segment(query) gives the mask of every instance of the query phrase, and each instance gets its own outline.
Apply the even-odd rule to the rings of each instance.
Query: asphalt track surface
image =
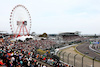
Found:
[[[77,50],[82,53],[93,58],[95,57],[97,58],[95,59],[100,61],[100,55],[96,53],[95,52],[90,50],[89,47],[90,43],[87,42],[87,43],[82,44],[76,47]],[[88,54],[85,53],[88,52]]]

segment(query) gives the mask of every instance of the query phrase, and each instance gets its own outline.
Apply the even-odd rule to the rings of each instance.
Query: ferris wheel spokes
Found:
[[[28,36],[29,34],[29,33],[26,27],[25,25],[25,27],[27,34]]]
[[[12,33],[13,35],[14,33],[14,37],[18,37],[24,35],[29,35],[31,28],[31,18],[30,14],[28,10],[25,6],[21,5],[18,5],[14,7],[11,13],[10,18],[10,25]],[[28,23],[27,24],[27,22],[28,22]]]
[[[16,34],[18,30],[19,26],[18,25],[16,32],[15,31],[14,36],[18,35]]]

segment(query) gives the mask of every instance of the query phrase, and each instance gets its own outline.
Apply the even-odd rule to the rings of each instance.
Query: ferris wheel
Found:
[[[10,26],[12,34],[16,37],[18,37],[24,35],[29,35],[31,28],[31,18],[30,14],[28,10],[25,6],[21,5],[18,5],[14,7],[11,12],[10,17]]]

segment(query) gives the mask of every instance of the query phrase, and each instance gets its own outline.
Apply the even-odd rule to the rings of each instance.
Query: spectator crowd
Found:
[[[41,49],[43,50],[47,48],[51,48],[54,44],[56,44],[55,42],[48,40],[31,40],[33,39],[26,41],[22,42],[16,41],[12,42],[14,41],[10,41],[10,39],[9,39],[4,40],[0,45],[0,64],[1,66],[10,67],[49,67],[48,65],[51,65],[53,67],[72,67],[74,66],[70,66],[66,64],[64,64],[58,61],[60,60],[53,58],[50,56],[48,56],[48,52],[44,53],[46,54],[40,55],[41,54],[37,53],[37,49]],[[44,63],[39,62],[38,61],[38,60],[43,62]],[[46,65],[45,63],[47,63],[47,65]]]

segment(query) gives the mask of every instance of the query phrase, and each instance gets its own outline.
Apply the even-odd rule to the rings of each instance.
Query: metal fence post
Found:
[[[60,52],[59,50],[58,55],[60,58]]]
[[[63,63],[64,61],[64,54],[67,52],[64,52],[63,55]]]
[[[74,67],[75,65],[75,61],[77,55],[78,55],[77,53],[74,57]]]
[[[93,66],[91,67],[94,67],[94,61],[96,57],[94,57],[93,60]]]
[[[69,53],[68,56],[68,62],[67,62],[69,65],[69,55],[72,53]]]
[[[85,54],[82,58],[82,67],[83,67],[83,59],[85,56]]]
[[[60,51],[59,53],[59,57],[60,59],[60,55],[62,51]]]
[[[56,55],[58,55],[59,51],[57,51]]]

